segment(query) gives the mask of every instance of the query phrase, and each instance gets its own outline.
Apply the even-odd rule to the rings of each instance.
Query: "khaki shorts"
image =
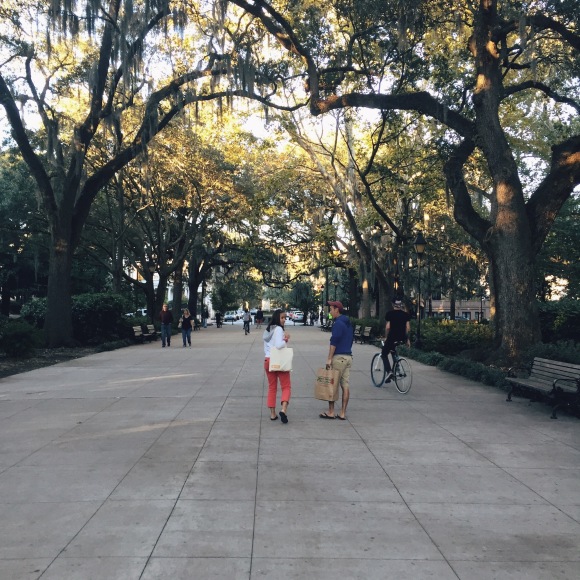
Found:
[[[340,379],[340,385],[343,390],[349,390],[350,382],[349,383],[350,375],[350,371],[352,366],[352,362],[353,358],[352,355],[346,355],[340,354],[334,356],[332,360],[332,368],[339,371],[341,376]]]

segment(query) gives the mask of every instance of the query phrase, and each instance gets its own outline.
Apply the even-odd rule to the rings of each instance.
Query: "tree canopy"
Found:
[[[512,2],[453,0],[364,0],[355,2],[238,0],[207,2],[109,0],[105,2],[56,0],[48,4],[25,0],[3,3],[0,13],[0,99],[15,143],[32,177],[50,228],[50,267],[46,329],[50,345],[65,342],[71,338],[70,303],[72,261],[99,192],[130,188],[131,165],[172,153],[171,135],[200,117],[200,108],[211,102],[218,117],[230,112],[256,120],[260,106],[272,139],[282,140],[275,126],[283,127],[301,149],[282,166],[256,142],[235,162],[234,190],[252,200],[246,215],[228,225],[254,251],[253,260],[271,260],[272,283],[292,279],[333,261],[364,262],[362,277],[377,278],[387,294],[417,230],[426,228],[425,214],[431,218],[429,236],[438,243],[447,243],[435,216],[447,217],[446,204],[468,236],[458,243],[469,261],[469,238],[485,256],[500,351],[510,359],[539,339],[534,302],[538,257],[558,214],[580,181],[580,105],[578,12],[573,1]],[[338,112],[334,143],[302,133],[291,113],[302,111],[327,128],[331,114]],[[162,167],[157,167],[164,197],[180,197],[200,176],[184,165],[188,187],[166,188]],[[218,131],[213,144],[216,159],[226,142]],[[255,212],[261,212],[262,228],[254,228]],[[441,284],[450,270],[441,264]],[[385,277],[382,271],[386,259],[391,261]],[[242,101],[255,104],[243,109]]]

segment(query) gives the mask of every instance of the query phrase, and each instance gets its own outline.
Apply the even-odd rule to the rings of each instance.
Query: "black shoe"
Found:
[[[386,377],[385,381],[383,382],[386,384],[390,383],[394,376],[392,372],[389,372]]]

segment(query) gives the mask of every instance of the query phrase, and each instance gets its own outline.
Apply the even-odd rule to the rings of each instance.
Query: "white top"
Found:
[[[284,338],[284,329],[280,326],[275,326],[274,329],[269,331],[265,330],[263,334],[264,350],[265,358],[270,358],[270,351],[272,346],[278,349],[286,348],[287,344]]]

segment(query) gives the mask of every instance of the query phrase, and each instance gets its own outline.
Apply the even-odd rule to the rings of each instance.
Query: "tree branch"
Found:
[[[526,206],[526,210],[531,224],[533,245],[535,252],[539,251],[560,209],[571,193],[580,182],[580,134],[552,147],[552,157],[551,170],[530,198]]]
[[[536,89],[542,92],[557,102],[568,104],[580,113],[580,104],[573,99],[560,95],[552,89],[546,84],[531,80],[529,80],[519,84],[504,88],[504,95],[509,96],[522,91],[530,89]]]
[[[464,175],[463,168],[469,157],[475,149],[475,143],[469,139],[465,139],[455,150],[450,156],[444,167],[444,171],[446,176],[447,186],[451,192],[454,198],[454,216],[457,222],[480,243],[483,249],[485,246],[485,237],[491,226],[490,222],[482,218],[475,210],[472,204],[468,189],[464,179]]]
[[[2,75],[0,73],[0,103],[5,109],[13,134],[13,136],[22,154],[24,160],[28,166],[39,187],[44,205],[46,210],[49,215],[56,215],[57,208],[50,179],[39,157],[34,151],[28,138],[17,107],[9,88]]]

